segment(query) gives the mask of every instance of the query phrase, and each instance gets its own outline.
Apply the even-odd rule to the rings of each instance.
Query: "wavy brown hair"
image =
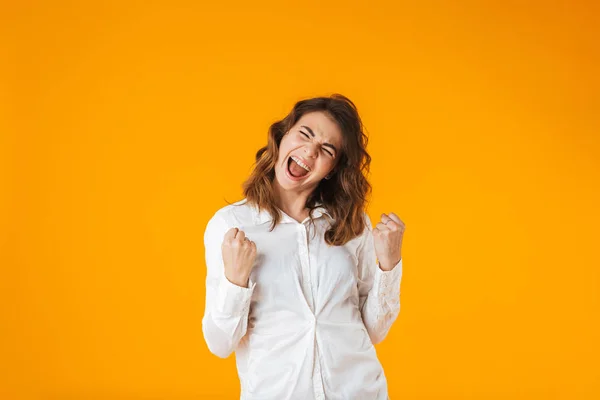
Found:
[[[355,105],[351,100],[340,94],[333,94],[328,97],[319,97],[301,100],[296,103],[291,111],[285,118],[272,124],[269,129],[267,145],[257,151],[252,172],[243,185],[243,191],[248,203],[257,206],[259,210],[267,210],[273,219],[270,231],[280,222],[281,215],[274,200],[273,181],[276,177],[274,168],[278,158],[281,140],[304,114],[317,111],[323,112],[336,122],[341,131],[343,140],[341,155],[329,175],[331,179],[323,179],[307,200],[306,206],[309,210],[310,222],[314,223],[312,213],[319,201],[336,220],[325,233],[325,241],[331,245],[342,245],[361,234],[366,226],[364,214],[372,188],[368,180],[371,158],[366,149],[368,141],[362,122]]]

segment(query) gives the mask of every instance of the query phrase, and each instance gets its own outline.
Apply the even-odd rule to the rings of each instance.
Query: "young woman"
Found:
[[[371,159],[366,150],[367,140],[356,107],[347,97],[336,95],[299,101],[285,118],[270,127],[267,145],[258,151],[253,171],[243,186],[245,198],[218,210],[208,222],[204,236],[207,269],[205,314],[203,320],[203,334],[210,351],[223,359],[235,351],[242,399],[358,399],[363,400],[388,399],[386,378],[373,346],[384,339],[400,311],[400,286],[402,271],[401,247],[405,226],[395,213],[383,214],[374,228],[364,209],[371,187],[366,178]]]

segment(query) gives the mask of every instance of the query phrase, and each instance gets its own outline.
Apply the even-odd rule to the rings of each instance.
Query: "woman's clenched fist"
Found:
[[[234,284],[243,287],[247,287],[256,256],[256,244],[245,236],[245,233],[237,228],[232,228],[226,232],[222,245],[222,253],[224,265],[225,275],[228,280]]]
[[[373,228],[373,236],[375,251],[381,269],[387,271],[392,270],[401,259],[401,250],[404,232],[405,232],[405,223],[393,212],[388,215],[383,213],[381,217],[381,221]]]

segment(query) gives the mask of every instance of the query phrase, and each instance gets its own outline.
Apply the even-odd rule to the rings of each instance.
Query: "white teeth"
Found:
[[[291,157],[295,162],[306,170],[310,172],[310,168],[305,164],[298,158],[294,156],[291,156]]]

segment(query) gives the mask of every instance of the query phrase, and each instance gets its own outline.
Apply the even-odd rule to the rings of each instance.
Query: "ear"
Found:
[[[329,179],[328,180],[337,172],[337,168],[335,166],[325,177],[325,179]]]

